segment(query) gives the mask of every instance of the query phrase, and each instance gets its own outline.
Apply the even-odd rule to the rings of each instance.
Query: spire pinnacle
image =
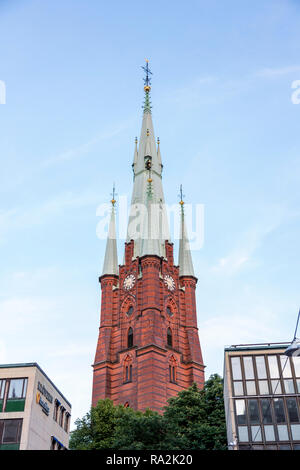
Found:
[[[111,193],[112,197],[111,201],[112,207],[107,240],[102,275],[118,275],[118,259],[117,252],[116,233],[115,210],[116,199],[115,184],[113,184],[113,192]]]
[[[183,211],[183,207],[184,203],[183,199],[185,196],[184,194],[183,196],[182,185],[181,183],[180,188],[180,195],[179,193],[180,200],[179,204],[181,205],[182,212]]]
[[[134,240],[134,249],[133,258],[148,254],[166,257],[165,241],[170,239],[168,219],[164,198],[162,183],[162,164],[159,146],[156,141],[152,119],[149,94],[151,80],[148,60],[143,68],[145,75],[144,82],[145,100],[141,131],[138,146],[135,146],[133,169],[133,188],[130,213],[128,222],[127,241]]]
[[[150,98],[151,83],[151,79],[150,75],[152,75],[152,73],[150,69],[149,68],[149,63],[148,59],[145,59],[146,65],[141,67],[145,73],[144,84],[145,98],[143,107],[144,111],[144,113],[147,112],[151,113],[151,107],[152,109]]]
[[[111,194],[112,198],[111,202],[113,207],[115,206],[116,202],[115,198],[116,196],[115,187],[115,183],[113,183],[113,192]]]
[[[180,233],[179,254],[178,258],[179,272],[179,276],[191,276],[195,277],[189,242],[186,231],[184,216],[184,203],[183,198],[185,197],[182,190],[182,185],[180,185],[180,193],[179,195],[180,199],[179,203],[181,207],[181,228]]]

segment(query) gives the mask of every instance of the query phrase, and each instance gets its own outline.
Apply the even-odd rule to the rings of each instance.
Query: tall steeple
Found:
[[[134,257],[150,254],[165,257],[165,241],[170,238],[166,211],[162,185],[162,166],[159,145],[156,144],[152,118],[150,95],[151,85],[150,72],[148,61],[146,61],[146,65],[143,69],[146,75],[144,79],[144,91],[145,95],[143,109],[143,118],[141,131],[138,148],[136,143],[133,166],[134,178],[134,183],[131,204],[131,208],[128,225],[127,241],[134,240]]]
[[[101,286],[101,312],[99,333],[93,369],[93,390],[92,405],[96,406],[98,400],[108,398],[116,404],[121,404],[143,411],[149,408],[162,414],[168,399],[195,383],[202,389],[204,382],[204,367],[198,333],[195,290],[197,281],[195,277],[185,227],[182,191],[181,192],[181,234],[179,260],[179,266],[174,264],[173,243],[170,243],[168,224],[162,185],[162,166],[159,141],[155,140],[152,119],[150,96],[150,69],[146,61],[144,85],[145,98],[143,108],[142,128],[139,142],[135,142],[133,165],[133,189],[131,211],[129,216],[128,235],[125,245],[124,262],[118,268],[115,223],[115,194],[113,190],[112,210],[103,271],[103,275],[99,278]]]
[[[179,253],[178,259],[179,271],[179,276],[191,276],[195,277],[192,259],[189,242],[186,230],[184,215],[184,205],[182,189],[182,184],[180,187],[180,199],[181,221],[180,232]]]
[[[113,185],[113,190],[111,204],[112,204],[111,215],[108,234],[105,255],[103,267],[102,276],[107,275],[119,275],[117,250],[116,235],[115,209],[116,200],[115,199],[115,188]]]

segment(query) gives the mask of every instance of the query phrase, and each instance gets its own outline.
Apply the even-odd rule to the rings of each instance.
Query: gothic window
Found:
[[[133,306],[130,306],[127,311],[127,315],[130,316],[133,312]]]
[[[176,383],[177,375],[177,364],[176,360],[173,355],[170,359],[169,364],[169,381],[173,383]]]
[[[125,360],[124,363],[124,367],[123,382],[125,383],[132,382],[132,360],[131,356],[128,355]]]
[[[128,331],[128,339],[127,343],[129,344],[127,344],[128,348],[134,347],[133,346],[133,331],[131,327],[130,327]]]
[[[173,314],[172,310],[170,306],[167,306],[166,310],[168,315],[171,316],[173,316]]]
[[[167,345],[171,347],[172,347],[173,343],[172,336],[172,332],[170,328],[168,328],[167,333]]]

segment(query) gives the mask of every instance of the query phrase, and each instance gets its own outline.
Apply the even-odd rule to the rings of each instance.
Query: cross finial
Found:
[[[147,112],[151,113],[151,108],[152,108],[150,100],[151,80],[150,75],[152,75],[152,73],[150,69],[149,68],[149,62],[146,58],[146,65],[141,67],[145,73],[145,78],[143,78],[144,82],[145,99],[143,107],[144,111],[144,113]]]
[[[113,190],[111,194],[112,198],[111,202],[113,206],[115,205],[116,201],[115,196],[116,198],[117,193],[115,191],[115,183],[113,183]]]
[[[179,205],[180,204],[182,207],[184,203],[183,198],[186,196],[183,194],[182,185],[181,183],[180,188],[180,194],[178,196],[180,199]]]
[[[145,59],[146,65],[144,66],[142,66],[142,68],[145,72],[146,75],[144,79],[144,87],[145,91],[150,91],[151,87],[150,88],[151,83],[151,79],[149,75],[152,75],[152,73],[150,69],[149,68],[149,63],[148,59]]]

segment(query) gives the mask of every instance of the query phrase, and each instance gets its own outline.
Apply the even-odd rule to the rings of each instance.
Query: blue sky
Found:
[[[114,181],[119,195],[131,195],[132,183],[131,167],[135,135],[139,136],[142,116],[143,88],[141,65],[149,57],[153,73],[152,88],[153,119],[156,135],[160,137],[164,170],[163,181],[166,199],[169,204],[178,202],[179,185],[183,184],[186,202],[204,204],[204,247],[192,253],[198,282],[197,299],[200,337],[208,376],[215,372],[222,374],[224,345],[244,342],[289,341],[293,335],[299,303],[300,176],[299,137],[300,106],[292,103],[292,83],[300,78],[300,5],[296,0],[206,1],[170,2],[70,0],[1,0],[0,5],[0,79],[6,84],[6,104],[0,104],[0,314],[1,320],[0,363],[37,361],[73,405],[73,419],[83,415],[90,406],[93,362],[98,332],[100,297],[98,277],[101,273],[105,244],[96,234],[98,205],[109,200]],[[119,259],[123,258],[123,240],[119,240]]]

